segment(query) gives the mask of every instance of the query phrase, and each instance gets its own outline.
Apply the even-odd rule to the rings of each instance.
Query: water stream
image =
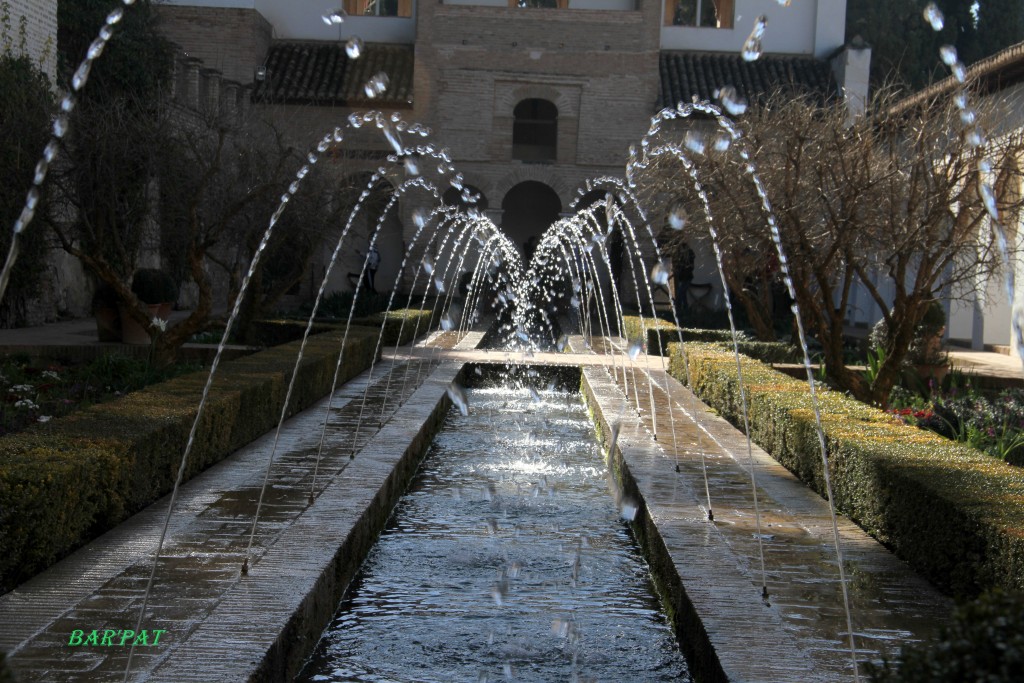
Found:
[[[469,389],[470,415],[463,416],[453,409],[409,493],[404,497],[298,681],[619,681],[689,681],[686,664],[654,593],[647,568],[610,493],[602,454],[579,394],[551,387],[538,377],[539,389],[499,387]]]

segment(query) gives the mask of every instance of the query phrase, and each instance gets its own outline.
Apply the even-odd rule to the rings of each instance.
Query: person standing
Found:
[[[381,257],[378,251],[372,241],[368,247],[366,258],[367,282],[369,291],[373,293],[377,293],[375,286],[375,275],[378,269],[380,263]]]
[[[689,309],[687,298],[689,289],[693,279],[695,262],[695,253],[687,242],[683,242],[676,252],[673,262],[674,295],[677,314],[679,318]]]

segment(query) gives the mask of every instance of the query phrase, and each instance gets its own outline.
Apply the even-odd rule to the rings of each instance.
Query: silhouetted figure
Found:
[[[681,318],[683,313],[687,311],[689,307],[687,299],[689,289],[694,277],[695,254],[689,244],[684,242],[677,251],[673,260],[674,293],[677,315]]]
[[[372,293],[377,293],[375,286],[375,275],[378,269],[381,258],[377,248],[370,242],[365,258],[365,267],[367,286],[368,291]],[[359,276],[359,273],[349,272],[346,276],[354,291],[356,289]],[[357,249],[356,254],[363,257],[362,252]]]

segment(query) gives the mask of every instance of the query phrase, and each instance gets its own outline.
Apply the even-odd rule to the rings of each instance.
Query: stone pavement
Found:
[[[187,483],[179,499],[143,628],[166,630],[158,647],[136,647],[129,681],[185,681],[287,680],[308,653],[416,466],[434,425],[448,408],[443,391],[467,363],[554,363],[584,366],[585,389],[606,434],[609,423],[621,422],[619,470],[627,493],[639,502],[638,537],[648,547],[655,579],[665,592],[693,667],[715,681],[853,681],[827,505],[755,446],[748,457],[746,439],[665,374],[659,357],[641,356],[632,364],[620,353],[608,372],[609,357],[592,354],[514,354],[469,350],[477,342],[470,338],[457,349],[403,349],[368,378],[365,374],[338,391],[315,488],[312,481],[316,448],[326,409],[325,403],[290,420],[278,450],[256,536],[250,573],[243,577],[238,570],[252,524],[255,497],[266,470],[271,434]],[[68,646],[72,630],[134,630],[155,544],[167,505],[166,498],[0,599],[0,649],[8,650],[24,681],[121,681],[128,653],[122,648]],[[908,641],[927,639],[948,614],[950,603],[849,521],[839,521],[851,591],[858,660],[874,659]],[[750,483],[753,468],[763,522],[756,536]],[[703,472],[706,466],[714,521],[709,521]],[[406,372],[407,361],[429,359],[423,371]],[[372,384],[366,410],[362,405],[363,388]],[[765,549],[765,572],[760,569],[759,544]],[[761,598],[762,580],[768,587],[768,603]]]

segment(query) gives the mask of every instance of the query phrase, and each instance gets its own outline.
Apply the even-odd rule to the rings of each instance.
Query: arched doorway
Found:
[[[546,184],[536,181],[524,181],[511,188],[502,200],[502,229],[522,250],[532,237],[534,245],[552,223],[558,220],[561,210],[561,201],[556,192]]]

